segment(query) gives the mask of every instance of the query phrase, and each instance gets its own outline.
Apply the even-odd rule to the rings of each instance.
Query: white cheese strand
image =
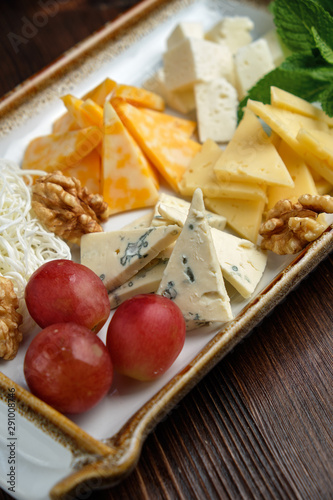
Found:
[[[13,283],[15,292],[19,300],[19,311],[23,317],[23,323],[20,329],[24,332],[32,327],[33,323],[27,310],[24,298],[25,287],[32,273],[47,261],[58,259],[71,259],[71,254],[69,246],[55,234],[46,230],[34,215],[31,209],[31,192],[29,184],[32,182],[31,175],[45,175],[44,171],[22,171],[19,166],[12,162],[1,159],[0,164],[0,275],[9,278]]]

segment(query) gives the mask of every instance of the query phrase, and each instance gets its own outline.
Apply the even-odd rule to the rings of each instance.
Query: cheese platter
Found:
[[[1,418],[7,422],[8,396],[14,389],[17,412],[17,427],[21,429],[18,461],[21,470],[27,470],[16,486],[16,498],[25,498],[26,482],[33,475],[40,477],[41,468],[47,464],[47,471],[33,498],[50,498],[59,498],[83,484],[96,488],[117,482],[133,468],[138,458],[143,440],[149,431],[203,376],[247,335],[330,251],[332,247],[332,232],[329,227],[318,239],[296,255],[282,256],[270,254],[259,284],[245,297],[235,289],[237,282],[229,291],[233,318],[226,324],[204,325],[188,334],[183,351],[169,370],[156,381],[143,384],[116,376],[110,394],[88,413],[68,417],[60,414],[30,394],[22,370],[24,355],[33,334],[26,336],[14,361],[1,363]],[[91,54],[85,57],[75,69],[69,67],[62,77],[53,75],[46,87],[41,86],[36,95],[27,95],[27,99],[16,109],[5,109],[2,119],[2,133],[0,145],[0,157],[21,164],[28,144],[35,138],[50,133],[53,123],[65,111],[59,97],[69,92],[81,96],[109,76],[128,85],[141,86],[161,65],[161,56],[168,36],[179,22],[203,20],[205,31],[212,27],[217,15],[245,15],[254,21],[254,39],[258,38],[272,28],[272,20],[267,11],[249,3],[202,1],[184,2],[156,2],[156,9],[149,19],[154,29],[148,29],[146,19],[139,19],[137,26],[130,34],[124,28],[124,36],[121,40],[106,33],[104,40],[95,40],[90,48]],[[136,209],[111,217],[104,225],[105,235],[109,230],[118,231],[147,215],[148,209]],[[158,214],[176,221],[180,212],[162,204]],[[6,450],[6,440],[2,438],[1,447],[4,457]],[[173,195],[169,187],[163,186],[162,193]],[[106,334],[105,327],[99,335],[105,342]],[[72,254],[74,260],[79,258],[74,247]],[[47,450],[51,447],[54,452],[51,457]],[[8,487],[6,480],[1,486]],[[244,282],[239,284],[244,291]]]

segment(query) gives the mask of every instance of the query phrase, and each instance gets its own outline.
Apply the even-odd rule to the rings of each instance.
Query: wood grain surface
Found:
[[[121,484],[109,489],[92,493],[90,497],[78,491],[78,499],[86,498],[107,500],[212,499],[272,499],[328,500],[333,498],[333,438],[332,433],[333,411],[333,388],[332,339],[333,325],[332,292],[333,258],[331,254],[231,353],[210,372],[150,434],[144,444],[140,460],[135,470]],[[44,2],[20,0],[2,2],[0,21],[0,96],[12,90],[17,85],[53,61],[65,51],[138,2],[134,0],[120,1],[67,0],[57,3],[58,11],[25,43],[21,43],[16,54],[9,33],[20,35],[27,20],[38,19]],[[0,500],[12,498],[5,492],[0,491]]]

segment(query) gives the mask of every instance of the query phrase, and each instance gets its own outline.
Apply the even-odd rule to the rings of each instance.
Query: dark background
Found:
[[[278,499],[327,500],[333,498],[332,405],[332,384],[333,378],[332,355],[332,281],[333,260],[331,255],[311,274],[230,354],[213,369],[150,434],[145,443],[139,463],[133,473],[119,485],[111,489],[92,494],[91,499],[127,500],[140,499],[233,499]],[[20,44],[19,53],[14,52],[13,41],[31,20],[38,20],[43,2],[16,0],[6,0],[1,3],[0,27],[0,96],[10,91],[24,80],[51,63],[64,52],[137,3],[136,1],[105,1],[71,0],[58,2],[59,11],[24,44]],[[5,493],[0,491],[0,500],[11,498]]]

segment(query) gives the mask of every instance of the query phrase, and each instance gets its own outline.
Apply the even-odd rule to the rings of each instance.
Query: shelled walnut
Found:
[[[261,244],[261,249],[270,250],[278,255],[295,254],[302,250],[308,243],[317,239],[327,227],[317,220],[319,213],[333,213],[333,199],[330,195],[321,196],[317,195],[303,194],[295,203],[287,199],[278,201],[272,209],[267,214],[266,221],[262,223],[260,228],[259,233],[263,238]]]
[[[102,232],[103,230],[100,223],[108,219],[108,206],[101,195],[89,193],[87,189],[82,187],[80,181],[74,177],[68,177],[64,175],[60,171],[56,171],[48,175],[38,178],[32,188],[32,208],[36,215],[48,230],[52,231],[57,235],[69,242],[79,244],[82,235],[87,233],[98,232]]]
[[[17,311],[19,304],[12,282],[7,278],[0,276],[0,358],[7,360],[11,360],[16,356],[20,343],[22,340],[22,334],[19,330],[19,327],[22,322],[22,316]]]

